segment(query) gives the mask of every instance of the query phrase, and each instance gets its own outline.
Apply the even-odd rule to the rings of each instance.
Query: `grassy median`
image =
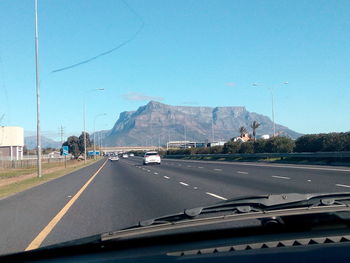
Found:
[[[42,177],[38,178],[35,176],[36,168],[16,169],[10,169],[0,170],[0,184],[2,180],[11,179],[11,183],[6,185],[0,186],[0,198],[3,198],[41,184],[51,180],[65,175],[89,165],[101,159],[94,160],[92,159],[87,161],[85,165],[83,161],[68,161],[66,169],[64,164],[54,164],[56,163],[44,164],[42,167]],[[29,175],[32,178],[28,178]]]

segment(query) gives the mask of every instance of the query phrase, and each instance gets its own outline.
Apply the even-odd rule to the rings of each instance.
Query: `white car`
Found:
[[[108,159],[111,161],[118,161],[119,159],[119,157],[117,156],[112,156]]]
[[[123,153],[122,158],[128,158],[128,154],[124,154]]]
[[[143,164],[146,165],[151,163],[160,164],[161,164],[161,159],[159,154],[158,153],[153,151],[154,152],[146,152],[143,159]]]

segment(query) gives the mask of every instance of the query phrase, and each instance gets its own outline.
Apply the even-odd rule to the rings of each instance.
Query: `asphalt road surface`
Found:
[[[182,211],[187,208],[211,204],[227,199],[250,195],[295,192],[300,193],[323,192],[337,192],[350,191],[350,168],[342,167],[310,166],[254,163],[234,163],[199,161],[163,160],[161,165],[142,165],[142,158],[132,157],[114,162],[105,159],[65,176],[38,186],[4,199],[0,200],[0,254],[10,253],[58,243],[136,225],[139,221]]]

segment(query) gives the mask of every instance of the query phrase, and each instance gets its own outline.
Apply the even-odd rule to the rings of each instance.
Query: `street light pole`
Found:
[[[86,115],[85,98],[84,96],[83,109],[83,132],[84,148],[84,165],[86,162],[86,156],[87,158],[86,153]]]
[[[86,92],[85,93],[83,100],[83,123],[84,129],[83,133],[84,147],[84,164],[86,163],[87,153],[86,133],[86,97],[87,93],[89,93],[95,91],[101,91],[105,89],[103,88],[96,88],[98,89],[93,89]]]
[[[37,110],[37,177],[41,177],[42,176],[41,155],[41,143],[40,122],[40,88],[39,69],[39,65],[38,44],[38,11],[38,5],[37,0],[34,1],[35,17],[35,53],[36,73],[36,90]]]
[[[214,128],[213,117],[212,115],[211,121],[212,135],[212,142],[214,142]]]
[[[273,130],[273,137],[275,137],[276,133],[275,115],[274,100],[274,92],[273,88],[269,87],[268,88],[269,92],[270,90],[271,98],[271,102],[272,114]],[[260,86],[256,83],[253,83],[253,86]],[[289,83],[287,82],[282,83],[285,85],[286,85]]]
[[[271,97],[272,113],[273,129],[273,137],[275,137],[276,131],[275,124],[275,120],[274,105],[274,97],[273,90],[274,89],[270,88],[269,89],[271,93]]]
[[[96,144],[95,140],[96,136],[95,137],[96,131],[95,127],[96,119],[100,116],[104,116],[108,114],[105,113],[101,113],[103,114],[99,114],[95,116],[94,121],[94,134],[93,139],[94,137],[93,141],[94,140],[93,146],[94,144],[94,159],[96,159]]]

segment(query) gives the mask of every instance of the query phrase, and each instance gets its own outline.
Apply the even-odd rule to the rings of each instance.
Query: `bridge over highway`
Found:
[[[120,152],[137,151],[147,151],[158,150],[158,146],[117,146],[115,147],[103,147],[102,146],[101,151],[105,153],[114,152]]]

